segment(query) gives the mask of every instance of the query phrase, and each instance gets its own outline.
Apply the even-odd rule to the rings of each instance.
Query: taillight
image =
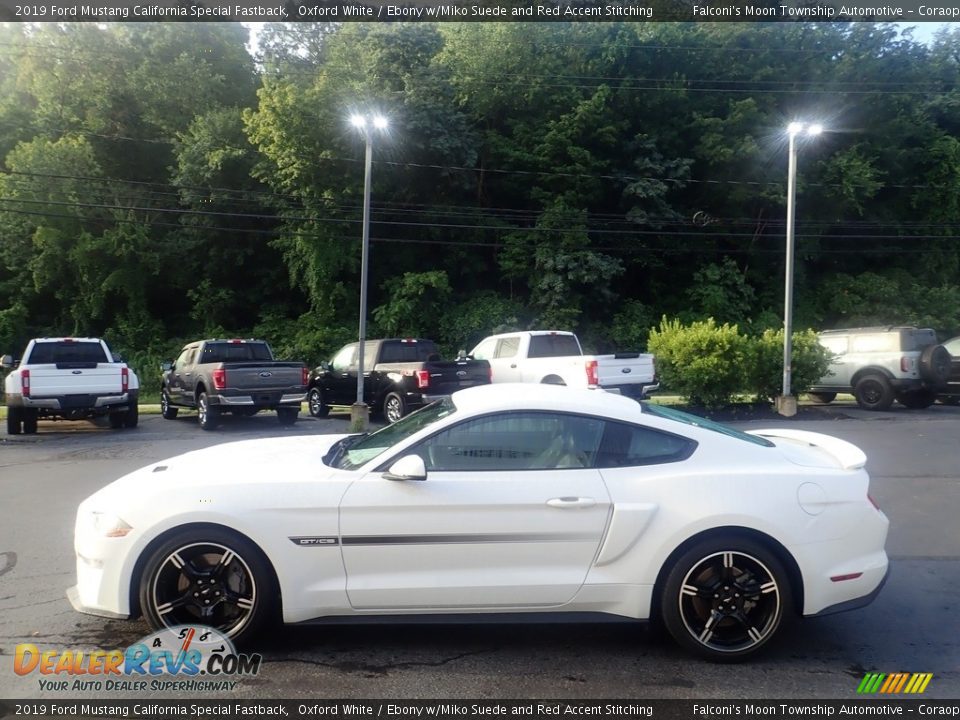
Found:
[[[226,370],[222,368],[214,369],[212,376],[214,387],[215,389],[220,390],[225,389],[226,385]]]
[[[429,387],[430,378],[429,371],[425,370],[417,370],[416,373],[417,389],[425,389]]]
[[[910,367],[910,362],[909,358],[905,356],[901,356],[900,362],[900,366],[901,372],[909,372],[911,368]]]
[[[309,379],[310,371],[306,366],[301,369],[301,385],[309,385]]]
[[[489,367],[488,368],[488,379],[490,383],[493,383],[493,367],[491,366]]]
[[[121,369],[121,392],[125,394],[128,390],[129,382],[129,369],[125,367]]]
[[[22,393],[23,397],[30,397],[30,369],[22,369],[21,372],[21,379]]]
[[[880,511],[881,509],[879,505],[875,499],[870,495],[868,493],[867,497],[870,502],[875,508],[876,510]]]
[[[598,364],[597,360],[590,360],[586,362],[585,368],[587,377],[587,382],[588,386],[596,386],[599,384],[598,375]]]

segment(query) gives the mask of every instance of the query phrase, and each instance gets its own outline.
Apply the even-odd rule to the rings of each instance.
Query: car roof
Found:
[[[452,400],[458,409],[471,413],[482,413],[486,411],[523,410],[549,410],[561,412],[572,412],[626,419],[638,419],[642,412],[640,403],[621,395],[598,390],[571,388],[566,386],[544,384],[498,383],[465,389],[452,394]]]

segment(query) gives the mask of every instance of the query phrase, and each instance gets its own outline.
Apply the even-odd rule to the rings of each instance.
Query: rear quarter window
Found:
[[[528,354],[528,358],[565,357],[582,355],[576,338],[571,335],[532,335],[530,339],[530,344]]]
[[[653,429],[614,422],[607,422],[596,463],[597,468],[614,468],[639,466],[677,462],[687,459],[697,447],[697,443],[691,439]]]

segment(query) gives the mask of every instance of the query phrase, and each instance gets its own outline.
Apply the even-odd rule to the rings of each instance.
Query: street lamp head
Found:
[[[811,136],[816,136],[821,134],[824,130],[823,125],[818,123],[815,123],[810,125],[807,129],[807,134]]]
[[[801,134],[805,134],[809,136],[818,136],[824,132],[824,126],[819,123],[806,124],[802,122],[791,122],[787,127],[787,132],[789,136],[794,137]]]
[[[366,127],[366,118],[359,114],[354,114],[350,116],[350,121],[353,126],[362,129]]]
[[[373,116],[373,124],[376,129],[381,130],[385,130],[388,126],[388,120],[384,117],[379,115]]]
[[[803,123],[797,122],[792,122],[787,126],[787,131],[789,135],[796,135],[802,132],[804,127]]]

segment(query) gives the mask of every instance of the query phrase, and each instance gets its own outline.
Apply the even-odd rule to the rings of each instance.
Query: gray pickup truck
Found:
[[[218,426],[222,412],[249,417],[261,410],[276,410],[281,425],[295,423],[305,394],[310,372],[304,363],[276,361],[268,344],[264,341],[249,339],[209,339],[190,343],[183,348],[176,361],[162,363],[163,376],[160,389],[162,416],[167,419],[175,419],[180,408],[196,409],[201,429],[212,430]]]

